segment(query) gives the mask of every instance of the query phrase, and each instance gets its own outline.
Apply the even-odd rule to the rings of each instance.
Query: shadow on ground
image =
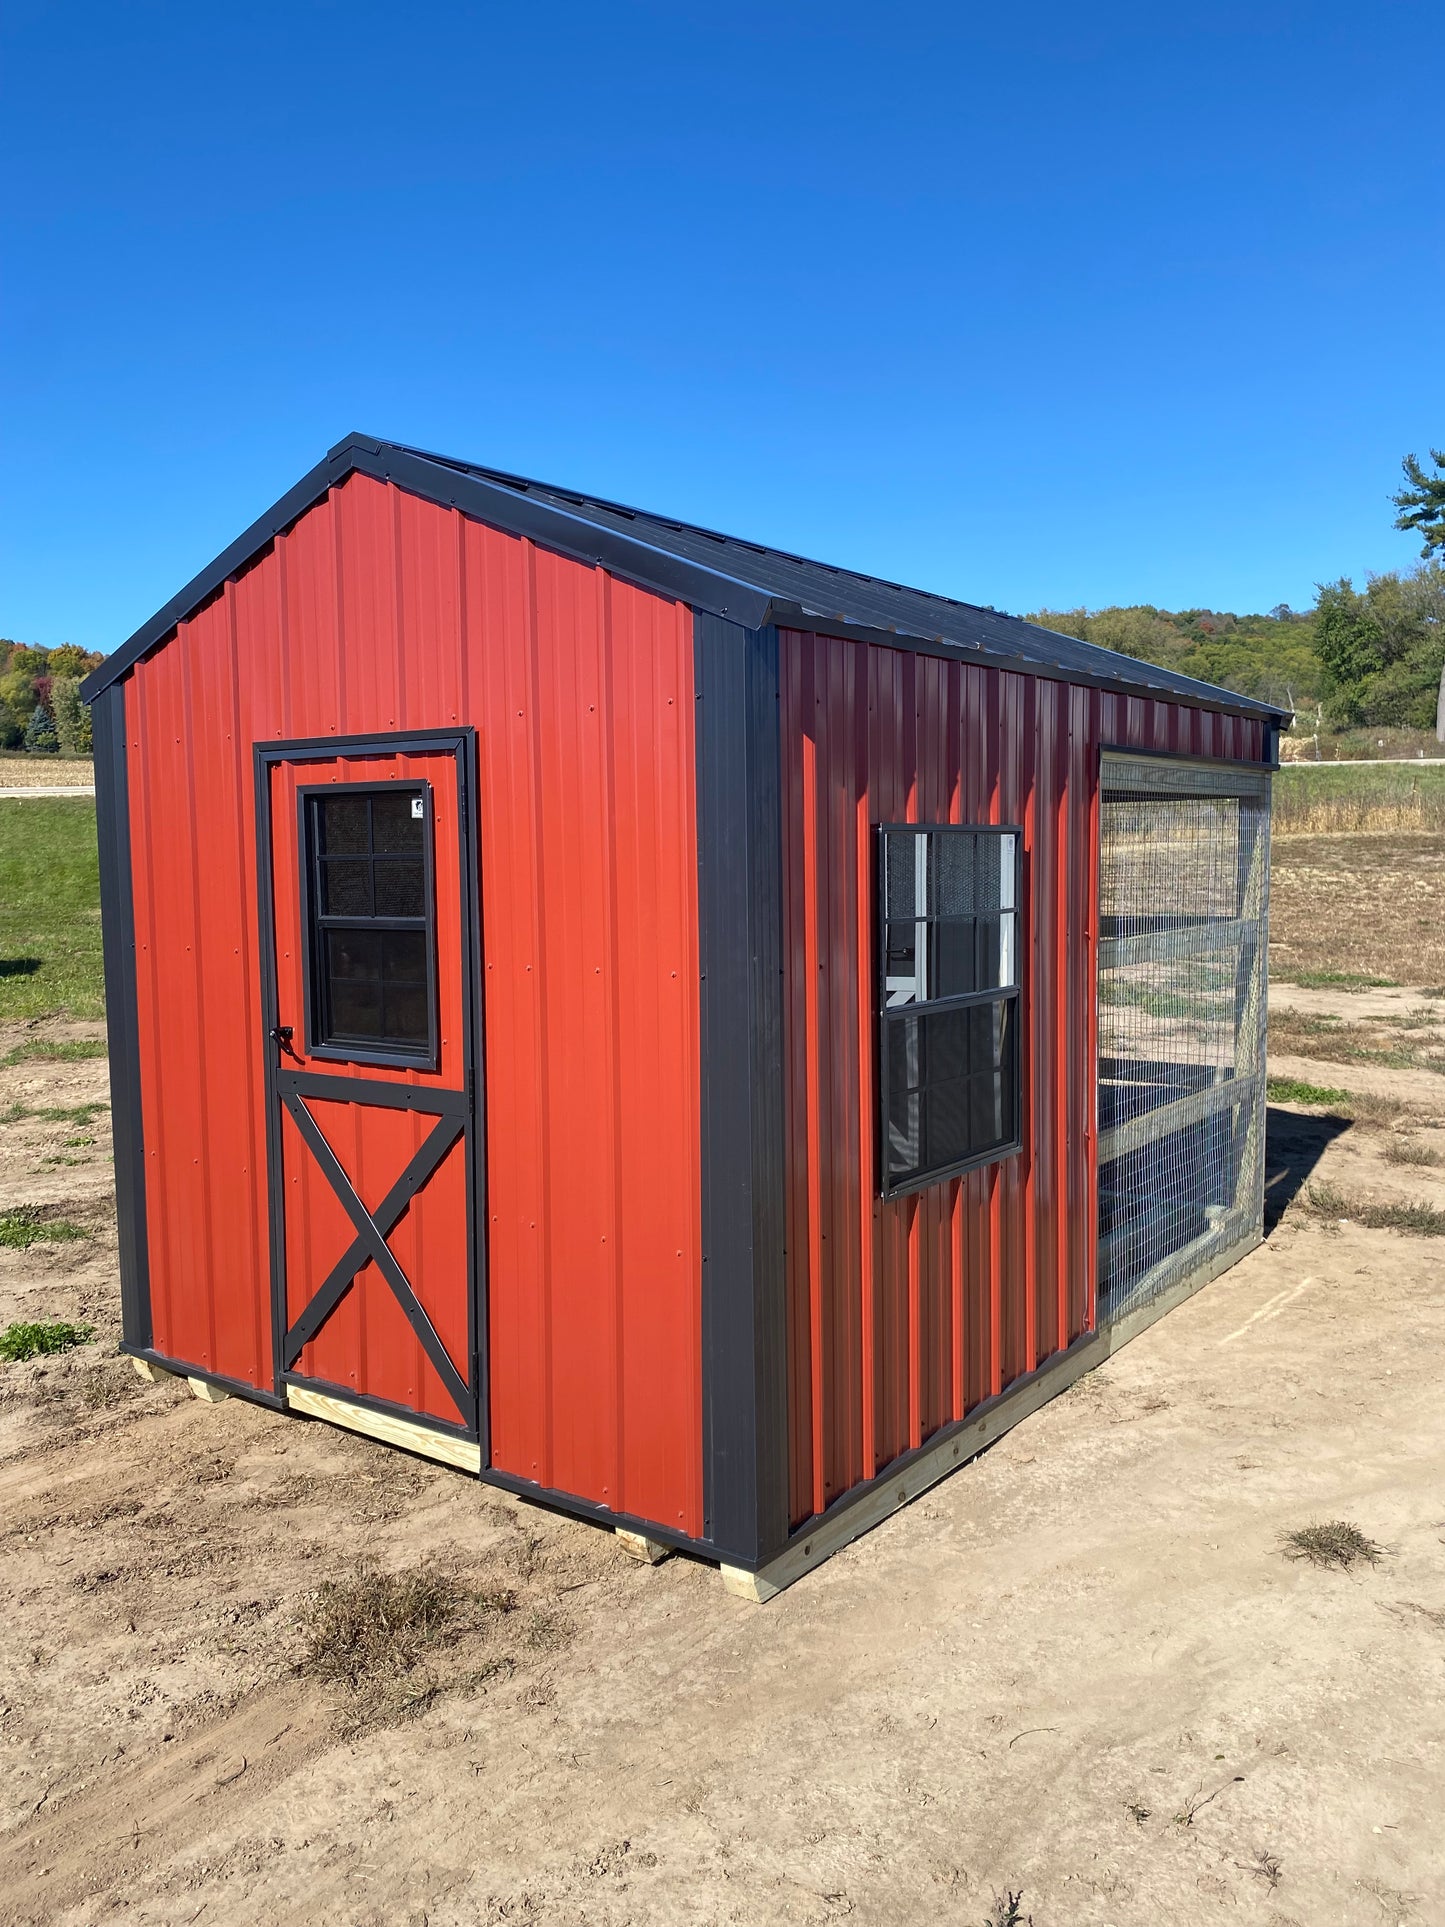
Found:
[[[1307,1115],[1271,1106],[1267,1107],[1265,1198],[1264,1219],[1266,1235],[1272,1231],[1316,1168],[1330,1144],[1352,1127],[1350,1119],[1328,1115]]]

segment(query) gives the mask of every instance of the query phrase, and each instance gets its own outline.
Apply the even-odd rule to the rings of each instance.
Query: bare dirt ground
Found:
[[[87,1237],[0,1251],[0,1316],[92,1321],[95,1341],[62,1356],[0,1367],[0,1922],[216,1923],[771,1922],[985,1923],[1012,1892],[1036,1927],[1137,1927],[1231,1921],[1358,1927],[1445,1921],[1445,1241],[1337,1222],[1310,1194],[1445,1205],[1445,1166],[1390,1156],[1445,1157],[1445,1077],[1432,1070],[1298,1055],[1299,1076],[1375,1095],[1353,1122],[1304,1105],[1271,1109],[1268,1243],[965,1468],[765,1609],[729,1599],[712,1569],[684,1558],[640,1568],[604,1534],[354,1437],[239,1403],[203,1406],[175,1382],[145,1388],[119,1357],[107,1120],[73,1115],[106,1095],[104,1060],[50,1061],[32,1053],[98,1030],[49,1022],[0,1030],[0,1211],[22,1202],[63,1212]],[[364,1558],[382,1572],[432,1567],[489,1603],[420,1654],[354,1689],[305,1670],[312,1613]],[[1338,1572],[1285,1558],[1281,1533],[1338,1517],[1381,1546],[1379,1562]],[[1372,1039],[1419,998],[1287,990],[1276,1015],[1340,1015]]]

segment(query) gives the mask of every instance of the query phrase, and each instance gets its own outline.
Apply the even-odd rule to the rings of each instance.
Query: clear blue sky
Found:
[[[1441,120],[1445,9],[1437,0],[992,5],[824,4],[389,5],[40,5],[8,0],[0,20],[0,491],[0,635],[111,649],[347,431],[360,429],[569,484],[1010,610],[1128,601],[1243,610],[1309,602],[1316,580],[1411,562],[1387,501],[1404,451],[1445,444],[1445,244]]]

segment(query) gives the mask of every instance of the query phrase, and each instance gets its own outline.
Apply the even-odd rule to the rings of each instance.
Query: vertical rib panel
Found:
[[[475,725],[480,751],[493,1458],[505,1470],[691,1533],[701,1531],[699,1069],[691,617],[686,610],[366,478],[354,477],[311,510],[136,671],[127,707],[148,1229],[156,1348],[167,1356],[263,1387],[272,1385],[251,747],[255,740]],[[405,1147],[346,1141],[363,1185],[381,1184]],[[298,1233],[324,1234],[325,1203],[298,1158]],[[419,1271],[431,1266],[439,1232],[422,1215],[397,1238]],[[357,1316],[348,1371],[395,1337]],[[409,1357],[400,1368],[425,1385],[424,1361]]]
[[[836,638],[786,632],[781,638],[785,1064],[787,1157],[790,1504],[795,1525],[1088,1330],[1093,1315],[1097,775],[1100,744],[1115,743],[1207,754],[1259,754],[1263,735],[1236,719]],[[1025,832],[1021,1012],[1025,1097],[1022,1155],[885,1204],[876,1197],[875,826],[904,820],[1020,823]]]

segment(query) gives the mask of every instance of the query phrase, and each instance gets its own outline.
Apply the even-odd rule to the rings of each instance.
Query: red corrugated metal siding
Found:
[[[1107,743],[1254,760],[1265,753],[1260,725],[1223,714],[1134,699],[842,639],[787,632],[781,638],[787,1227],[791,1518],[798,1524],[1068,1343],[1092,1324],[1094,1255],[1094,906],[1098,748]],[[1018,822],[1025,837],[1023,923],[1024,1148],[1020,1156],[886,1204],[874,1197],[872,826],[906,820]]]
[[[493,1460],[500,1468],[693,1533],[701,1533],[699,1049],[691,612],[367,478],[352,476],[133,672],[127,698],[150,1262],[157,1350],[205,1369],[270,1387],[270,1337],[251,742],[472,723],[479,729],[488,1157]]]

